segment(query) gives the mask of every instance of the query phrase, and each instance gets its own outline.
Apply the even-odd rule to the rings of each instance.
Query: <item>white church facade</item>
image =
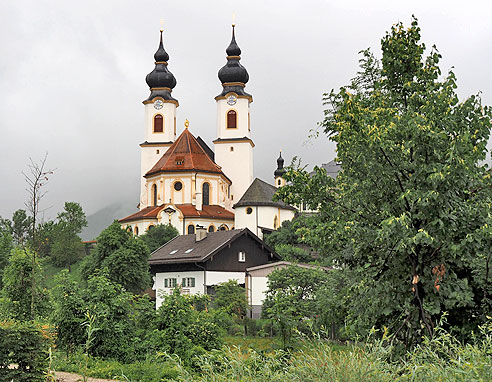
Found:
[[[251,137],[250,108],[253,98],[244,90],[249,78],[247,70],[240,64],[241,51],[235,40],[235,30],[233,25],[231,44],[226,48],[227,62],[217,73],[223,87],[221,93],[215,97],[217,108],[217,137],[213,142],[213,150],[199,137],[195,137],[190,130],[188,121],[185,122],[185,128],[177,137],[176,114],[179,103],[171,94],[177,83],[175,78],[168,68],[169,55],[164,49],[161,29],[159,48],[155,54],[155,69],[145,77],[150,90],[150,96],[144,100],[144,141],[141,145],[141,184],[138,211],[118,221],[122,226],[132,230],[135,235],[143,234],[150,228],[158,224],[172,224],[181,235],[194,234],[198,228],[204,228],[208,232],[224,231],[247,228],[261,239],[265,233],[279,228],[283,221],[293,219],[297,209],[280,202],[273,202],[272,198],[276,188],[285,184],[283,177],[283,160],[280,156],[275,174],[275,186],[253,177],[253,150],[255,146]]]

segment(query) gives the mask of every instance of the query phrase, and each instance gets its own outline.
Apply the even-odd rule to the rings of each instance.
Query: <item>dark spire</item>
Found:
[[[233,23],[232,30],[232,38],[230,43],[226,50],[227,56],[227,64],[221,68],[218,73],[218,76],[224,88],[222,92],[218,97],[224,96],[230,92],[234,92],[239,95],[252,97],[244,91],[245,84],[249,81],[249,76],[247,70],[239,63],[241,51],[235,39],[235,26]]]
[[[284,160],[281,155],[281,151],[279,157],[277,160],[277,168],[274,172],[274,176],[277,177],[282,177],[285,172],[284,165]]]
[[[160,41],[159,46],[154,55],[155,61],[155,67],[153,71],[146,76],[146,81],[151,91],[150,95],[146,101],[152,100],[154,98],[159,96],[166,100],[178,102],[171,95],[171,91],[176,85],[176,80],[173,74],[168,69],[168,64],[169,56],[163,45],[162,28],[160,34]]]

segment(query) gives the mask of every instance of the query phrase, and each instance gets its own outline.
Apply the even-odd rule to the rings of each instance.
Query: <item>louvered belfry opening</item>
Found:
[[[163,116],[159,114],[158,114],[154,116],[154,133],[162,133],[163,131]]]
[[[236,111],[233,110],[229,110],[227,114],[227,128],[236,128],[237,126],[237,115]]]

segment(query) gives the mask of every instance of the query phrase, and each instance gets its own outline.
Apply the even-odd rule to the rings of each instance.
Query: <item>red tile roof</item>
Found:
[[[222,207],[217,205],[203,205],[201,211],[197,210],[195,206],[191,204],[177,204],[176,206],[183,214],[187,218],[191,217],[213,219],[230,220],[234,220],[234,214]],[[148,207],[147,207],[118,221],[122,223],[146,219],[157,219],[157,215],[164,206],[165,205]]]
[[[220,167],[214,162],[201,146],[193,135],[189,131],[187,128],[183,132],[169,148],[166,152],[150,171],[147,172],[145,176],[150,176],[162,172],[200,171],[211,173],[223,174]]]

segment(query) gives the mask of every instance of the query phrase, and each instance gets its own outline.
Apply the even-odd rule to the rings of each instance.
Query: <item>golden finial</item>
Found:
[[[186,118],[184,125],[187,130],[189,126],[189,122]]]
[[[235,24],[235,14],[233,11],[232,16],[232,25],[234,28]]]
[[[164,21],[161,17],[160,22],[160,32],[163,32]]]

